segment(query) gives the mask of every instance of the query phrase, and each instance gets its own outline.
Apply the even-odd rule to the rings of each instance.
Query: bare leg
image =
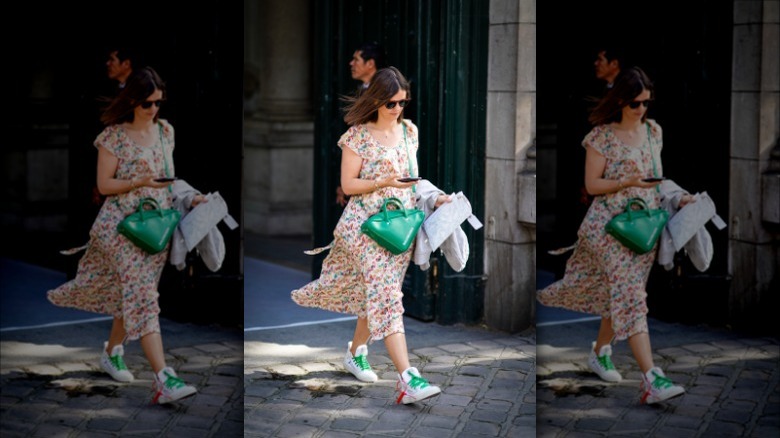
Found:
[[[161,333],[150,333],[142,337],[140,341],[143,350],[155,373],[156,374],[166,366],[162,342]]]
[[[650,334],[642,332],[629,337],[628,342],[631,349],[643,373],[647,373],[654,365],[649,335]]]
[[[404,333],[395,333],[386,337],[384,340],[386,348],[394,365],[398,372],[400,374],[410,367],[408,356],[407,346]]]
[[[355,355],[357,347],[358,347],[367,343],[370,336],[370,331],[369,333],[367,318],[363,317],[364,318],[358,317],[354,335],[353,336],[352,345],[350,350],[353,356]]]
[[[605,345],[610,344],[615,335],[614,331],[612,328],[612,319],[602,317],[594,351],[597,355],[601,347]]]
[[[119,345],[123,343],[126,337],[126,332],[124,328],[124,322],[123,318],[119,317],[114,317],[110,334],[108,341],[106,353],[110,355],[112,350],[114,346]]]

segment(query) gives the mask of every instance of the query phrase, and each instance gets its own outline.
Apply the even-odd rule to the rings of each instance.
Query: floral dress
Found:
[[[404,203],[405,208],[415,207],[412,189],[385,187],[365,194],[352,195],[334,231],[334,240],[330,252],[324,261],[320,278],[292,292],[291,297],[299,305],[366,317],[371,336],[370,342],[383,339],[391,334],[404,332],[402,317],[404,310],[402,303],[402,282],[413,252],[413,247],[399,255],[394,255],[361,232],[361,225],[366,219],[380,210],[386,197],[396,197]],[[415,158],[418,147],[417,127],[408,120],[404,120],[405,137],[394,147],[387,147],[379,143],[362,124],[350,127],[338,142],[340,148],[348,147],[363,159],[359,178],[372,180],[396,173],[405,175],[409,173],[409,159],[413,170],[413,175],[418,175]]]
[[[151,256],[116,231],[118,223],[136,210],[142,198],[151,197],[157,200],[161,208],[171,208],[172,201],[169,189],[142,187],[125,193],[107,197],[92,226],[86,252],[80,260],[76,277],[72,280],[47,293],[48,299],[55,305],[74,308],[123,318],[128,340],[135,340],[147,334],[160,331],[158,319],[159,310],[157,286],[168,255],[167,250]],[[159,120],[162,131],[152,147],[144,147],[137,144],[129,137],[125,128],[119,125],[108,126],[95,140],[95,146],[103,148],[118,158],[118,163],[115,178],[126,180],[153,175],[165,175],[165,164],[162,153],[165,149],[169,175],[174,175],[172,153],[174,146],[174,129],[167,121]]]
[[[660,207],[660,198],[656,190],[631,187],[613,193],[597,196],[591,205],[578,231],[578,242],[573,254],[567,262],[564,278],[540,291],[536,297],[543,304],[612,318],[612,326],[617,340],[623,340],[635,334],[648,331],[646,319],[647,310],[645,289],[649,273],[656,256],[656,250],[640,255],[627,248],[604,231],[606,223],[624,210],[628,200],[635,197],[642,198],[651,209]],[[652,120],[648,120],[650,137],[639,147],[630,147],[621,142],[608,125],[597,126],[583,139],[583,146],[592,148],[607,159],[603,178],[616,180],[638,174],[653,175],[653,160],[651,149],[655,155],[655,168],[658,176],[663,175],[660,158],[662,143],[662,128]]]

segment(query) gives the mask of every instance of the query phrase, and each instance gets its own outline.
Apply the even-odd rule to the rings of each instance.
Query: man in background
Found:
[[[356,91],[356,96],[359,96],[364,90],[368,88],[373,77],[379,69],[386,67],[385,60],[385,53],[383,47],[379,44],[375,42],[367,42],[355,51],[349,64],[352,78],[361,82]],[[349,198],[344,193],[339,183],[336,189],[336,203],[342,207],[345,207]]]

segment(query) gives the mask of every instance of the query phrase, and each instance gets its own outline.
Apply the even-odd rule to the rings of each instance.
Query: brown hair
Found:
[[[620,72],[615,81],[613,88],[602,98],[591,112],[589,117],[589,121],[593,126],[616,122],[622,121],[622,109],[632,101],[645,90],[650,91],[652,99],[654,92],[653,84],[645,73],[638,67],[632,67]],[[642,119],[643,123],[647,117],[646,111]]]
[[[390,100],[396,94],[401,90],[406,91],[406,99],[411,99],[411,91],[409,83],[397,68],[393,67],[389,67],[378,70],[371,80],[370,86],[357,97],[351,96],[341,97],[347,104],[344,110],[345,114],[344,121],[351,126],[371,122],[375,122],[378,118],[378,108]],[[403,118],[403,111],[399,114],[398,122],[401,122]]]
[[[100,120],[106,125],[113,125],[133,121],[135,107],[142,103],[152,94],[157,90],[162,91],[164,100],[166,94],[165,85],[155,70],[150,67],[145,67],[139,70],[134,71],[128,79],[125,88],[110,103],[101,116]],[[154,120],[156,123],[159,115],[159,111]]]

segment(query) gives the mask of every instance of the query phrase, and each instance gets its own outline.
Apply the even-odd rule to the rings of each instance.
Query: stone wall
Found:
[[[485,321],[487,325],[497,329],[515,332],[529,328],[534,321],[536,255],[535,251],[536,229],[536,170],[534,145],[536,133],[535,109],[536,105],[536,6],[534,0],[491,0],[490,9],[486,158],[485,255],[485,273],[488,278],[485,293]]]
[[[729,231],[729,272],[732,276],[729,307],[732,321],[749,323],[768,303],[777,303],[778,274],[780,263],[778,248],[780,223],[774,223],[773,215],[767,210],[775,207],[780,200],[769,196],[780,173],[780,77],[780,1],[741,0],[733,2],[734,10],[730,158]]]
[[[303,0],[272,0],[261,2],[245,2],[245,68],[244,76],[245,84],[244,161],[244,226],[247,231],[267,235],[303,235],[311,233],[312,224],[313,163],[314,125],[311,104],[311,67],[312,51],[310,37],[309,12],[310,2]]]

